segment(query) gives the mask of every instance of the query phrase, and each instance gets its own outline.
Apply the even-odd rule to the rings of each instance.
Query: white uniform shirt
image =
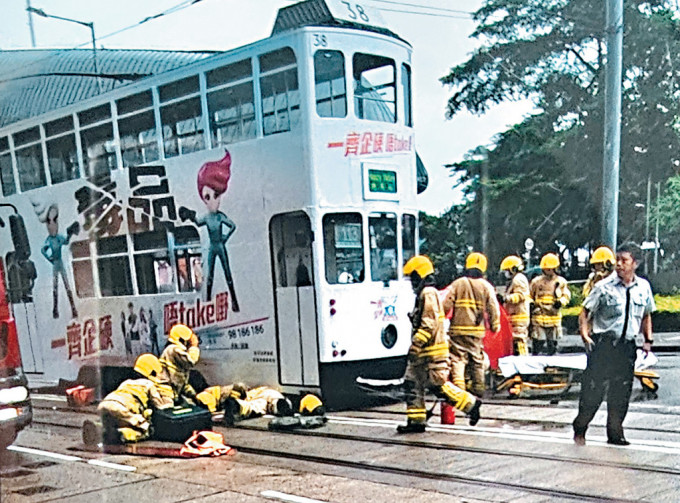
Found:
[[[640,333],[641,323],[645,315],[652,313],[656,309],[651,288],[647,280],[636,276],[631,284],[627,288],[617,274],[614,273],[599,281],[585,300],[582,306],[589,311],[589,318],[593,324],[593,334],[609,333],[616,337],[621,337],[625,324],[626,328],[625,338],[632,341]],[[629,299],[628,320],[626,325],[626,313],[627,295]]]

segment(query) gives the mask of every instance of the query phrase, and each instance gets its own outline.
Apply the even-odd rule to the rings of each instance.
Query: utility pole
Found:
[[[651,171],[648,175],[647,184],[647,194],[645,218],[645,242],[649,243],[650,233],[650,227],[651,205]],[[649,255],[648,250],[644,249],[644,271],[645,275],[649,275]]]
[[[622,49],[623,35],[623,0],[606,0],[606,39],[607,53],[605,83],[605,113],[604,136],[604,149],[602,181],[601,242],[616,250],[617,241],[620,146],[621,112]]]
[[[489,201],[487,188],[488,182],[488,150],[485,154],[485,158],[481,162],[481,183],[480,192],[482,200],[480,224],[481,226],[481,252],[488,257],[488,227],[489,205]]]
[[[655,246],[654,250],[653,271],[654,275],[658,274],[658,257],[660,244],[659,241],[659,209],[660,187],[660,182],[657,182],[656,185],[657,191],[657,195],[655,207]]]
[[[36,42],[33,21],[30,0],[26,0],[26,9],[28,12],[28,21],[31,40],[31,47],[34,48],[36,47]]]

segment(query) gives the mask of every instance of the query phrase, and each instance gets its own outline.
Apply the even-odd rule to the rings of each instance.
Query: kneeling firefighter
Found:
[[[404,274],[410,277],[416,297],[414,310],[409,314],[412,324],[412,342],[409,350],[406,371],[404,377],[404,388],[407,404],[407,424],[398,426],[398,433],[425,432],[427,417],[425,405],[425,389],[431,390],[436,396],[445,400],[454,407],[468,414],[470,418],[470,424],[474,425],[479,421],[481,401],[470,393],[456,386],[448,380],[450,374],[448,338],[444,328],[445,314],[437,291],[434,285],[434,267],[427,257],[419,255],[411,258],[404,266]]]
[[[142,354],[136,360],[134,370],[139,377],[135,379],[129,379],[120,384],[116,390],[108,394],[97,407],[101,416],[103,429],[103,439],[105,443],[136,442],[150,437],[150,419],[153,409],[161,409],[173,407],[173,400],[166,394],[159,392],[160,378],[162,371],[162,367],[158,359],[153,354]]]
[[[160,357],[160,362],[167,376],[173,392],[175,404],[180,405],[188,403],[193,405],[196,397],[196,392],[189,382],[189,378],[191,370],[199,360],[200,354],[198,337],[188,326],[181,324],[176,324],[171,329],[168,335],[168,342]]]

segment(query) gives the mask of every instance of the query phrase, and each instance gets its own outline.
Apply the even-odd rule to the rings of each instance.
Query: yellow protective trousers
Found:
[[[145,439],[150,436],[150,423],[143,415],[132,411],[127,407],[118,401],[105,399],[99,404],[98,408],[102,421],[105,439],[111,439],[116,437],[125,442],[137,442]],[[117,430],[118,436],[113,434]]]
[[[429,368],[427,364],[413,364],[409,361],[404,378],[404,385],[405,389],[407,406],[407,418],[409,423],[418,423],[425,424],[427,420],[427,413],[425,403],[425,392],[429,390],[460,411],[467,413],[472,409],[476,402],[476,397],[470,393],[448,381],[449,371],[448,366]]]
[[[470,391],[477,396],[481,397],[485,389],[485,374],[483,348],[483,340],[481,337],[465,335],[455,335],[450,339],[451,361],[451,371],[454,385],[464,390],[466,389],[466,368],[469,369],[472,383]]]

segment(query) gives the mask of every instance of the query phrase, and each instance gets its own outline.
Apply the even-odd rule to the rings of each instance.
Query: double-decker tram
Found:
[[[161,352],[171,325],[179,322],[193,327],[201,338],[201,360],[197,367],[211,385],[232,382],[275,385],[287,393],[318,392],[331,399],[352,392],[355,378],[400,378],[410,341],[411,286],[400,270],[417,249],[417,178],[411,98],[411,46],[386,28],[373,26],[375,13],[356,2],[312,0],[281,9],[271,37],[124,85],[92,98],[16,122],[0,130],[1,201],[15,206],[25,225],[27,240],[3,235],[0,246],[26,371],[47,381],[75,378],[81,367],[129,367],[140,352]]]

